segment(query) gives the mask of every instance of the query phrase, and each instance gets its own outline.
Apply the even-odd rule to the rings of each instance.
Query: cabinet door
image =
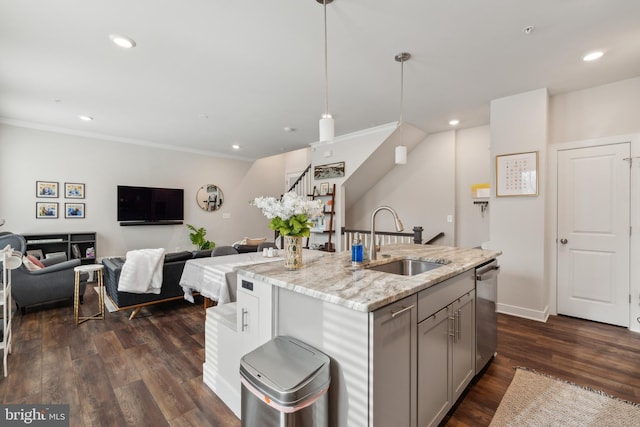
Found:
[[[260,303],[259,298],[251,294],[243,292],[238,292],[237,308],[237,320],[238,330],[241,336],[241,354],[243,355],[258,347],[260,339],[259,328]]]
[[[240,275],[238,276],[237,303],[237,327],[241,337],[242,356],[273,338],[273,328],[272,309],[273,305],[272,286],[264,282],[253,280],[246,280]]]
[[[450,343],[454,320],[452,307],[448,306],[422,321],[418,326],[418,423],[419,427],[430,426],[436,426],[444,417],[452,405],[450,389],[451,379],[451,347]]]
[[[416,426],[416,370],[415,357],[416,351],[417,297],[413,295],[373,312],[373,382],[371,390],[373,390],[373,426],[393,426],[401,427],[408,426]]]
[[[453,324],[454,328],[452,340],[453,344],[452,359],[452,376],[453,394],[452,401],[456,402],[475,375],[475,315],[474,304],[475,296],[472,291],[462,297],[453,304],[454,320]]]

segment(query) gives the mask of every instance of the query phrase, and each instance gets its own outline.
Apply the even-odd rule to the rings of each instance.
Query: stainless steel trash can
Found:
[[[330,382],[330,359],[324,354],[304,343],[292,337],[280,336],[273,339],[242,357],[240,362],[241,390],[241,422],[243,427],[285,427],[328,427],[328,397],[327,392]]]

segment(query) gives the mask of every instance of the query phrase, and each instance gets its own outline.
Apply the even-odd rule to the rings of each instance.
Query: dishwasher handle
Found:
[[[490,263],[477,269],[476,270],[476,281],[482,281],[491,279],[497,275],[501,267],[497,264],[497,260]]]

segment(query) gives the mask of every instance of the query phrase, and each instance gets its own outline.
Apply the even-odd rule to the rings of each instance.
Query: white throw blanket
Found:
[[[121,272],[118,285],[118,291],[134,293],[145,293],[160,294],[163,277],[162,273],[164,260],[164,248],[157,249],[145,249],[128,251],[126,255],[126,259]]]

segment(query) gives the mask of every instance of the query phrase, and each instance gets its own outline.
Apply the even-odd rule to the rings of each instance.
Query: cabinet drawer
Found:
[[[472,269],[468,271],[444,281],[418,293],[418,323],[450,304],[451,302],[474,289],[475,285],[474,270]]]

